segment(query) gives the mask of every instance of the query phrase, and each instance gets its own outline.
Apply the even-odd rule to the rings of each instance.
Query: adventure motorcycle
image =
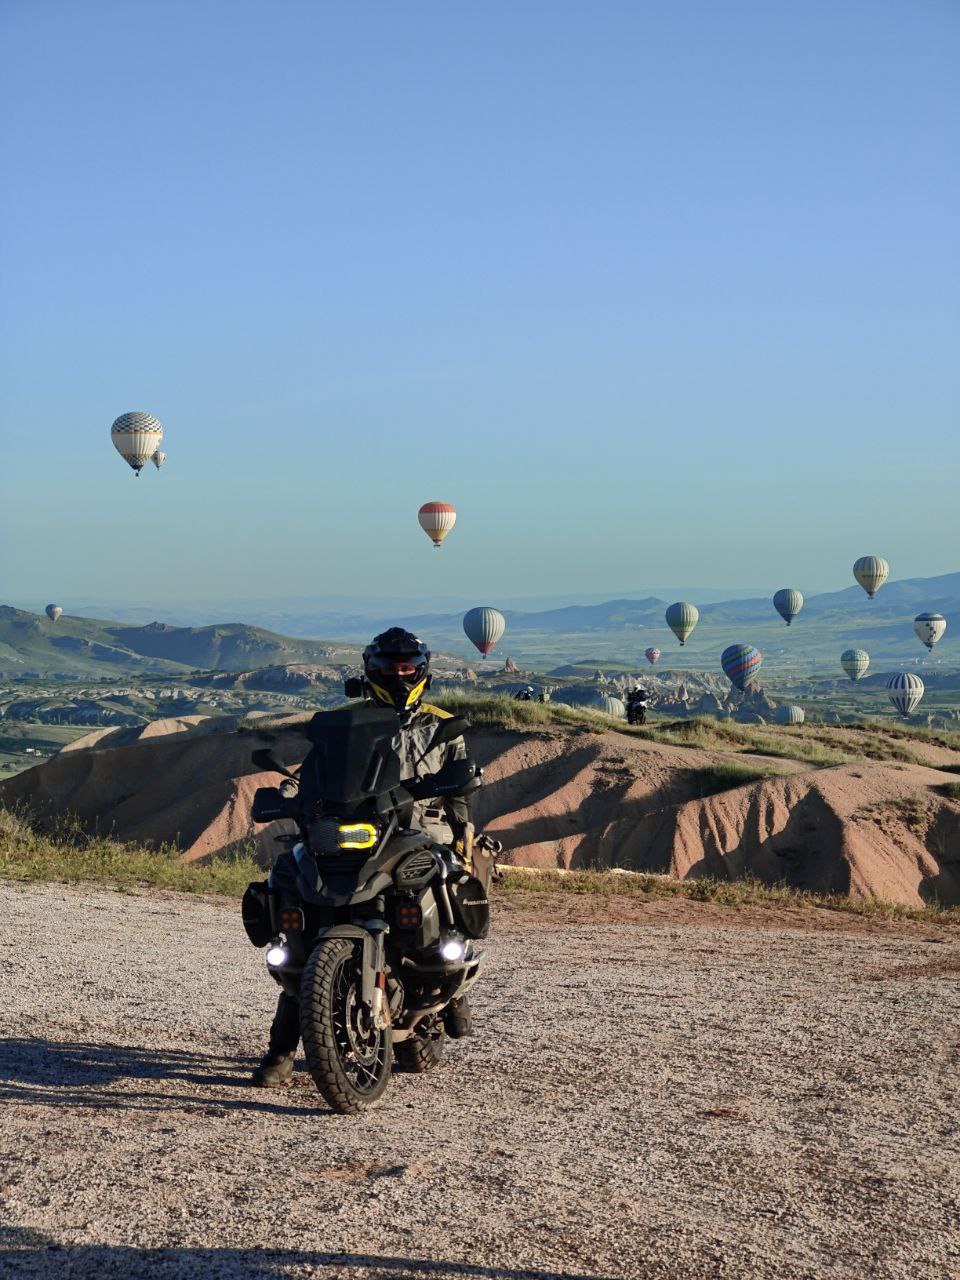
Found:
[[[475,982],[484,960],[474,943],[489,933],[489,908],[485,883],[469,873],[455,853],[409,825],[414,800],[467,795],[481,785],[480,769],[471,761],[451,761],[432,777],[400,783],[399,716],[389,708],[363,705],[316,714],[304,731],[312,746],[296,775],[264,750],[253,752],[254,763],[287,776],[283,786],[257,788],[252,809],[254,822],[293,819],[300,834],[277,837],[293,847],[278,859],[267,881],[249,885],[243,900],[243,924],[253,945],[266,948],[267,970],[289,996],[299,1000],[303,1048],[312,1078],[331,1108],[349,1115],[374,1106],[386,1089],[394,1059],[404,1069],[422,1072],[437,1066],[445,1049],[444,1009]],[[469,724],[461,717],[441,720],[430,747],[456,739]]]
[[[646,714],[649,703],[647,698],[628,701],[627,708],[627,714],[628,724],[633,725],[644,725],[646,722]]]

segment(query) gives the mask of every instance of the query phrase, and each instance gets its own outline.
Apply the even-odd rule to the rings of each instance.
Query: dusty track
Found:
[[[360,1120],[327,1115],[306,1076],[282,1093],[252,1091],[243,1083],[248,1062],[260,1049],[274,994],[259,958],[241,936],[234,906],[95,890],[0,885],[0,1002],[5,1040],[0,1057],[0,1277],[262,1278],[499,1277],[887,1277],[908,1280],[960,1276],[957,941],[931,930],[817,931],[746,928],[734,912],[676,923],[660,903],[648,923],[528,925],[521,913],[502,913],[485,984],[477,993],[480,1035],[456,1047],[435,1077],[396,1077],[381,1110]]]

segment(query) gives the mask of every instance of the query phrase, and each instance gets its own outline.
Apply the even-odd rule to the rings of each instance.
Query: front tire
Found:
[[[342,1114],[358,1114],[376,1106],[385,1090],[390,1077],[392,1052],[392,1032],[390,1028],[378,1029],[370,1025],[369,1014],[360,1001],[361,967],[359,948],[350,938],[321,939],[312,952],[303,973],[300,997],[300,1026],[307,1065],[318,1089],[332,1108]]]

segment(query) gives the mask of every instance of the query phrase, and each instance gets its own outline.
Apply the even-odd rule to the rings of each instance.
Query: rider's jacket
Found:
[[[426,703],[421,703],[418,709],[410,714],[401,729],[400,749],[401,763],[401,782],[436,774],[449,761],[469,759],[467,744],[462,736],[431,749],[430,744],[441,721],[450,718],[450,713]],[[471,820],[470,802],[468,797],[448,797],[441,799],[419,801],[414,804],[412,825],[426,831],[433,839],[445,844],[463,839]]]

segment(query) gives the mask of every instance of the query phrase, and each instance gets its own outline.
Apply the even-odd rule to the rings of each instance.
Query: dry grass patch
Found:
[[[760,907],[839,911],[864,917],[892,920],[908,919],[940,924],[960,924],[960,907],[944,907],[937,904],[914,908],[871,897],[860,898],[810,893],[782,884],[768,885],[756,880],[675,879],[662,875],[614,870],[579,870],[573,871],[535,870],[507,867],[495,893],[519,905],[533,905],[539,900],[559,895],[586,895],[592,897],[624,897],[646,901],[669,898],[706,902],[733,907]]]
[[[184,892],[241,896],[250,880],[262,879],[263,872],[252,856],[252,846],[243,843],[204,862],[183,863],[177,848],[168,845],[155,849],[86,834],[77,822],[63,818],[45,829],[21,815],[0,808],[0,878],[21,881],[85,882],[110,884],[122,888],[145,886]]]

